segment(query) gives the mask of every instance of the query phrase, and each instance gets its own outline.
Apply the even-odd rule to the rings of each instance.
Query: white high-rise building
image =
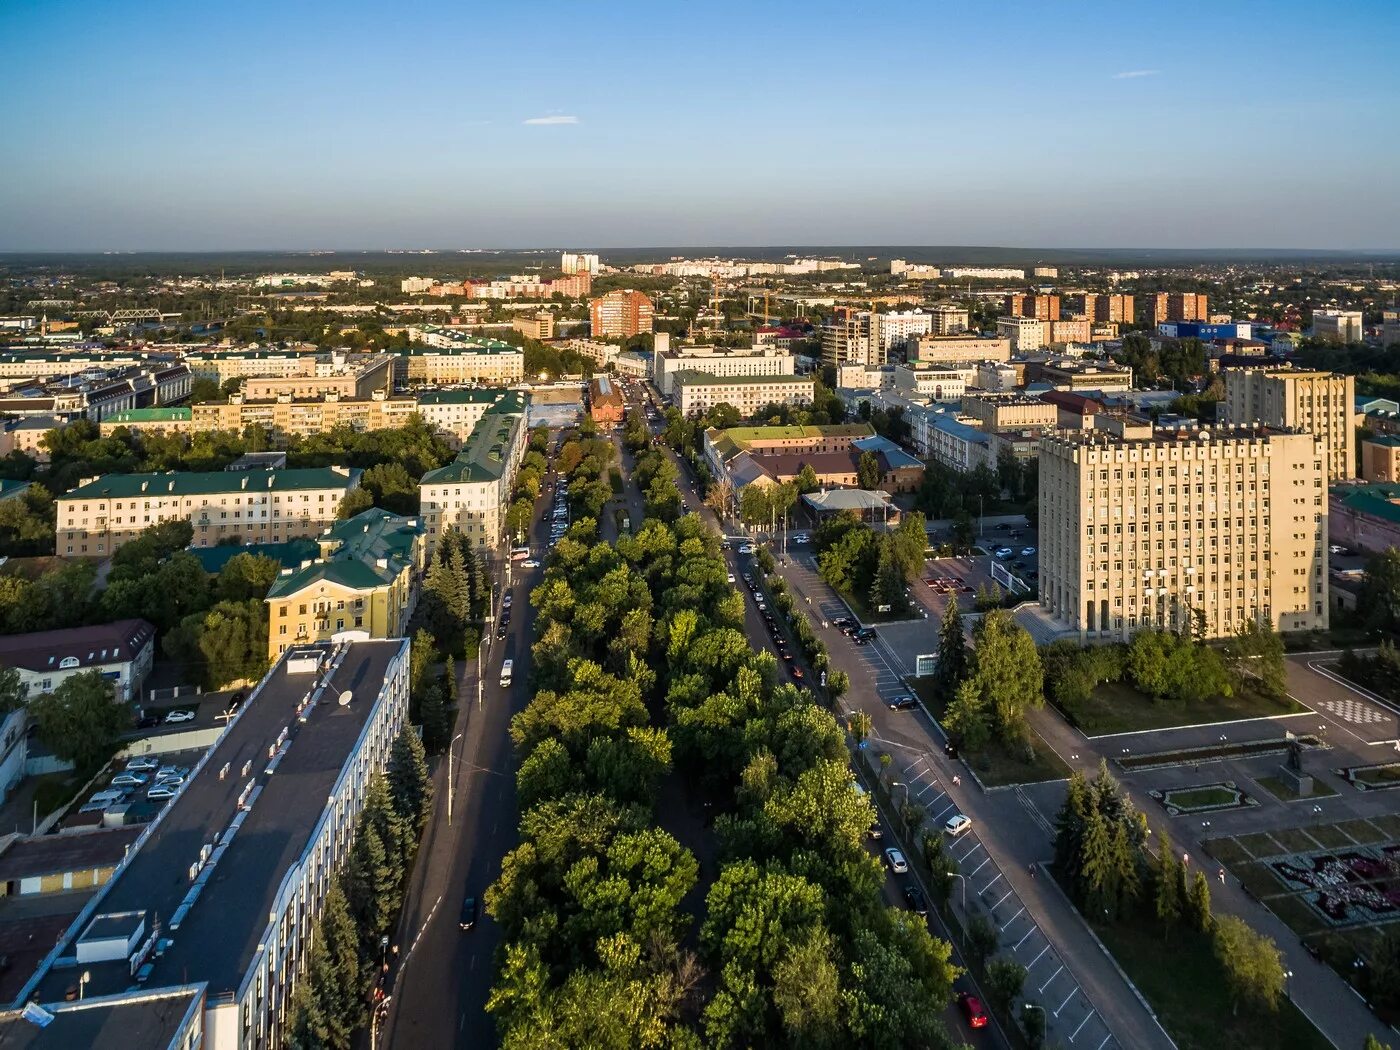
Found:
[[[1364,332],[1362,312],[1358,310],[1316,309],[1312,315],[1313,336],[1318,339],[1341,343],[1354,343],[1363,341]]]
[[[586,253],[563,252],[562,257],[561,268],[565,274],[572,274],[587,273],[592,276],[598,276],[600,265],[598,254]]]

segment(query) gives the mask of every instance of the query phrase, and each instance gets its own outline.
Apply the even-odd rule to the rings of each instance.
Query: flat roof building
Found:
[[[769,405],[805,406],[811,404],[815,391],[815,381],[809,377],[773,375],[720,377],[699,371],[687,370],[676,374],[673,379],[672,400],[684,416],[698,415],[721,403],[729,404],[744,418],[750,418]]]
[[[1294,428],[1312,433],[1324,442],[1328,450],[1327,476],[1332,481],[1355,477],[1356,457],[1354,410],[1356,377],[1339,373],[1294,369],[1285,365],[1224,369],[1225,397],[1221,405],[1222,421],[1230,423],[1259,423],[1282,428]]]

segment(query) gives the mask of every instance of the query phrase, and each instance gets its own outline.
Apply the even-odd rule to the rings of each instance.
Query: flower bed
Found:
[[[1191,814],[1257,806],[1259,802],[1237,787],[1234,780],[1162,790],[1153,790],[1148,793],[1163,805],[1169,815]]]

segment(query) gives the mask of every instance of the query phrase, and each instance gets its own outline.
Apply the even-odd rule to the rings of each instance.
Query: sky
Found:
[[[634,3],[629,0],[423,3],[301,0],[0,0],[0,127],[0,251],[194,250],[857,244],[1101,247],[1400,249],[1400,64],[1393,60],[1400,18],[1398,0],[1160,2],[780,2]]]

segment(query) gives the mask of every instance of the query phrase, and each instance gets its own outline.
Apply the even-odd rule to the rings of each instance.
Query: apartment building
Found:
[[[512,320],[512,328],[527,338],[543,341],[553,339],[555,330],[555,320],[553,314],[546,311],[533,314],[516,316]]]
[[[849,307],[837,306],[832,317],[821,328],[822,359],[825,364],[857,363],[880,365],[890,360],[892,351],[904,350],[911,339],[931,334],[934,316],[921,310],[881,313]]]
[[[936,334],[914,337],[909,341],[907,353],[909,362],[923,362],[939,364],[974,364],[985,361],[1009,361],[1012,350],[1011,339],[1001,335],[990,337],[973,333],[942,335]]]
[[[431,277],[406,277],[400,281],[401,293],[410,295],[426,293],[432,288],[435,282]]]
[[[285,394],[275,398],[255,398],[240,393],[231,395],[228,402],[207,402],[192,406],[192,429],[196,432],[221,430],[239,433],[249,425],[261,426],[277,439],[324,433],[345,425],[358,432],[403,427],[418,409],[417,400],[411,397],[389,397],[381,389],[366,397],[343,396],[334,392],[321,397],[295,397]]]
[[[1023,355],[1038,349],[1045,345],[1045,323],[1038,319],[1026,317],[1002,317],[997,319],[997,334],[1008,341],[1014,354]]]
[[[452,447],[459,449],[464,445],[487,412],[497,409],[504,404],[513,406],[523,398],[521,394],[500,388],[467,388],[461,389],[422,391],[416,396],[416,411],[426,424],[445,436]]]
[[[434,325],[421,325],[408,328],[409,337],[417,344],[395,353],[394,380],[399,386],[414,385],[445,386],[459,384],[506,385],[524,381],[524,350],[504,342],[478,336],[460,329]]]
[[[194,429],[192,409],[188,406],[165,406],[159,407],[128,409],[114,413],[99,423],[99,432],[102,437],[112,436],[118,429],[126,429],[139,433],[160,436],[191,433]]]
[[[654,327],[654,310],[652,300],[643,292],[632,290],[615,290],[589,302],[591,333],[594,338],[626,338],[652,332]]]
[[[111,474],[89,480],[56,499],[56,552],[67,557],[103,557],[113,553],[149,525],[168,520],[189,520],[194,527],[193,546],[211,546],[236,538],[242,542],[278,542],[317,534],[334,520],[340,501],[351,488],[358,487],[361,472],[358,468],[336,467],[262,471]]]
[[[65,1031],[68,990],[82,973],[84,1009],[92,1014],[52,1046],[170,1047],[174,1050],[268,1050],[286,1045],[295,989],[305,972],[325,898],[349,852],[371,778],[385,770],[393,742],[408,720],[409,641],[397,639],[290,648],[255,688],[177,793],[132,845],[108,881],[87,900],[19,993],[18,1000],[64,1004],[50,1028]],[[51,1030],[27,1021],[15,1045],[37,1046],[27,1034]],[[171,991],[191,992],[187,1002],[156,1002]]]
[[[1312,313],[1312,333],[1314,338],[1337,343],[1358,343],[1364,341],[1363,311],[1355,310],[1325,309],[1314,309]]]
[[[841,389],[891,389],[894,385],[895,365],[866,365],[862,363],[849,363],[836,366],[836,388]]]
[[[1027,272],[1023,269],[999,267],[953,267],[942,269],[942,278],[946,280],[975,279],[1025,281]]]
[[[1092,323],[1086,318],[1081,317],[1054,320],[1045,323],[1045,337],[1048,344],[1088,344],[1091,340]]]
[[[598,255],[593,253],[586,253],[564,252],[561,257],[561,268],[564,274],[576,274],[585,273],[596,277],[600,271],[600,261]]]
[[[1385,309],[1382,315],[1381,338],[1381,345],[1388,347],[1400,342],[1400,310],[1394,309]]]
[[[16,418],[50,416],[65,420],[85,419],[97,423],[121,412],[153,405],[163,405],[189,396],[193,376],[186,365],[176,364],[150,368],[137,367],[27,382],[0,395],[0,418]]]
[[[1370,483],[1393,483],[1400,482],[1400,436],[1393,434],[1380,434],[1361,439],[1361,480]]]
[[[927,454],[943,465],[961,473],[968,473],[983,465],[995,468],[996,462],[991,452],[991,436],[986,431],[951,414],[935,416],[929,420],[926,429]]]
[[[1229,637],[1250,620],[1265,620],[1281,631],[1325,629],[1328,623],[1326,560],[1328,533],[1325,482],[1326,447],[1312,435],[1261,426],[1163,430],[1137,419],[1104,416],[1096,420],[1096,429],[1045,436],[1040,443],[1040,606],[1086,641],[1093,636],[1125,639],[1143,627],[1202,632],[1206,638]]]
[[[514,480],[528,443],[525,397],[512,391],[487,409],[452,463],[424,475],[420,482],[420,506],[427,533],[427,552],[430,556],[442,531],[454,527],[474,548],[491,551],[502,543],[506,511]]]
[[[967,332],[970,326],[970,317],[968,308],[958,303],[938,303],[928,308],[927,312],[931,319],[931,334],[935,336],[955,336]]]
[[[1327,450],[1326,471],[1328,479],[1335,481],[1353,478],[1356,466],[1355,387],[1355,376],[1320,371],[1298,370],[1285,366],[1224,368],[1225,398],[1218,410],[1223,412],[1222,420],[1231,423],[1262,423],[1270,426],[1307,431],[1322,440]]]
[[[425,570],[426,531],[417,518],[399,516],[375,507],[330,527],[317,537],[318,557],[295,568],[283,568],[266,596],[269,612],[268,657],[274,662],[290,647],[306,643],[404,637],[418,594],[417,582]]]
[[[1181,292],[1161,292],[1155,294],[1149,301],[1149,311],[1148,324],[1154,327],[1164,322],[1208,322],[1210,318],[1208,307],[1208,300],[1206,294]]]
[[[153,625],[142,619],[127,619],[105,624],[0,636],[0,665],[17,669],[21,694],[29,699],[54,691],[70,676],[96,670],[111,684],[116,698],[124,702],[140,699],[142,686],[153,665],[156,632]]]
[[[184,361],[190,368],[196,379],[207,379],[221,385],[232,378],[244,379],[255,376],[264,377],[305,375],[310,369],[313,375],[318,363],[334,368],[337,363],[330,354],[324,353],[312,344],[301,344],[287,349],[234,349],[212,348],[189,351],[184,356]]]
[[[1116,294],[1099,294],[1092,296],[1092,308],[1083,310],[1095,323],[1133,324],[1135,318],[1134,309],[1134,297],[1130,294],[1114,293]]]
[[[393,357],[387,354],[357,355],[332,354],[327,357],[306,357],[299,359],[300,369],[292,373],[273,376],[249,376],[243,380],[240,392],[249,401],[274,400],[280,397],[311,398],[332,395],[344,398],[368,398],[377,393],[387,394],[393,390]]]
[[[695,371],[722,378],[734,378],[794,375],[797,362],[793,354],[769,347],[755,347],[733,349],[710,346],[679,346],[672,349],[658,349],[653,356],[653,379],[662,396],[671,396],[675,378],[681,372]]]
[[[44,381],[66,376],[75,376],[87,372],[106,372],[132,368],[166,366],[178,363],[173,355],[159,355],[134,350],[108,352],[88,351],[61,353],[46,351],[17,351],[0,354],[0,380]]]
[[[1005,313],[1011,317],[1024,317],[1047,321],[1059,320],[1061,309],[1061,300],[1059,295],[1051,294],[1013,294],[1006,297],[1004,303]]]
[[[1058,412],[1057,407],[1038,398],[1015,392],[973,392],[962,397],[962,413],[973,419],[987,432],[1033,428],[1052,427],[1057,424]]]
[[[749,418],[770,405],[806,406],[812,404],[816,385],[812,378],[789,375],[772,375],[720,377],[704,372],[688,370],[675,374],[672,379],[671,400],[685,416],[702,414],[718,404],[725,403],[736,409],[741,417]]]
[[[968,384],[963,372],[923,362],[898,363],[893,368],[892,388],[907,397],[927,398],[934,401],[945,402],[956,401],[963,397]]]
[[[1130,391],[1133,384],[1133,375],[1131,367],[1103,362],[1060,361],[1042,363],[1038,369],[1038,379],[1057,389],[1078,392],[1092,391],[1111,392]]]

